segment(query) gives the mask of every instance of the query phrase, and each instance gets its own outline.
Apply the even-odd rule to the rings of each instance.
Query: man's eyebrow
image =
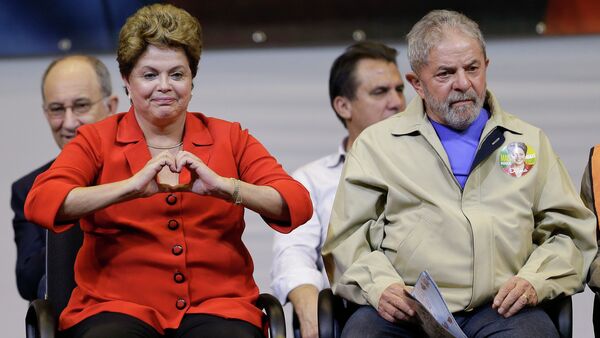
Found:
[[[387,86],[383,85],[379,85],[375,87],[369,92],[372,93],[378,91],[388,91],[391,89]]]
[[[436,70],[437,71],[449,71],[456,70],[456,67],[454,66],[444,65],[439,66]]]
[[[473,59],[471,62],[467,63],[467,66],[479,65],[480,63],[481,62],[477,59]]]

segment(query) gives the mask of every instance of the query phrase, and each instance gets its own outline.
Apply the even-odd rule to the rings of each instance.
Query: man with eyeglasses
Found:
[[[83,55],[71,55],[54,60],[47,68],[42,78],[42,87],[43,109],[55,140],[61,150],[75,136],[77,128],[82,125],[96,122],[111,114],[115,113],[118,105],[118,97],[112,94],[112,89],[110,75],[105,65],[95,57]],[[31,301],[37,298],[43,298],[45,291],[45,230],[37,225],[29,222],[25,219],[23,209],[26,197],[36,177],[50,167],[51,161],[14,182],[12,186],[11,204],[14,214],[13,225],[17,250],[16,276],[19,293],[25,299]]]

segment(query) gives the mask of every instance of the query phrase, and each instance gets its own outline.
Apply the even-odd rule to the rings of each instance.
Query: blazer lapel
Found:
[[[142,140],[142,141],[129,145],[125,148],[124,153],[128,163],[132,176],[138,172],[144,167],[151,158],[150,154],[146,145],[146,142]]]
[[[202,114],[194,113],[187,113],[183,142],[183,150],[187,151],[193,154],[201,160],[209,167],[210,156],[213,148],[212,146],[214,141],[207,126],[207,122],[205,118]],[[182,183],[190,183],[191,177],[189,170],[184,170],[180,173],[179,182]]]
[[[128,144],[124,150],[124,154],[128,163],[132,175],[140,171],[151,158],[143,133],[136,120],[132,107],[118,125],[117,138],[117,142]],[[195,155],[208,166],[213,143],[213,139],[206,125],[205,117],[201,114],[187,113],[186,118],[185,129],[183,139],[183,150],[187,151]],[[183,170],[180,174],[179,183],[186,183],[190,181],[191,177],[189,170]]]
[[[137,122],[133,110],[132,106],[129,111],[119,123],[117,133],[117,142],[127,144],[124,149],[124,154],[132,175],[140,171],[151,158],[151,156],[144,138],[143,133]]]

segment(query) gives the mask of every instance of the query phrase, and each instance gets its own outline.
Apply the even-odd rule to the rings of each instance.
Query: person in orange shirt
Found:
[[[242,242],[244,208],[256,211],[275,230],[287,233],[308,220],[313,213],[310,198],[305,188],[286,173],[281,166],[258,141],[238,124],[187,111],[202,47],[200,23],[187,12],[171,5],[155,4],[140,9],[127,20],[120,33],[117,61],[132,105],[129,111],[115,115],[96,124],[80,127],[78,136],[66,146],[48,171],[39,176],[26,201],[25,213],[30,220],[56,232],[66,231],[78,219],[85,238],[75,265],[76,287],[59,321],[59,328],[74,337],[157,337],[174,334],[185,337],[262,337],[262,312],[254,306],[259,291],[252,277],[253,266],[250,254]]]

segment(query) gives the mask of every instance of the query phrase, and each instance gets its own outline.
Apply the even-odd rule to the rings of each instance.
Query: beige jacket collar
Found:
[[[392,128],[391,133],[396,136],[412,134],[416,132],[427,137],[427,135],[435,132],[425,112],[423,100],[417,95],[410,103],[405,111],[399,114],[402,123],[395,123]],[[487,91],[484,106],[491,114],[482,134],[486,135],[495,128],[499,127],[517,134],[522,134],[523,132],[516,124],[512,123],[513,116],[503,111],[495,97],[491,91]]]
[[[490,112],[490,117],[485,126],[480,139],[477,153],[473,163],[472,170],[504,142],[504,132],[507,131],[519,135],[523,134],[522,124],[515,123],[516,119],[514,116],[503,111],[493,94],[487,90],[484,107]],[[445,150],[439,138],[425,112],[423,100],[417,95],[410,103],[405,111],[396,115],[396,122],[391,124],[391,134],[396,137],[403,136],[416,136],[421,134],[434,149],[449,171],[451,171],[451,167],[449,159]]]

